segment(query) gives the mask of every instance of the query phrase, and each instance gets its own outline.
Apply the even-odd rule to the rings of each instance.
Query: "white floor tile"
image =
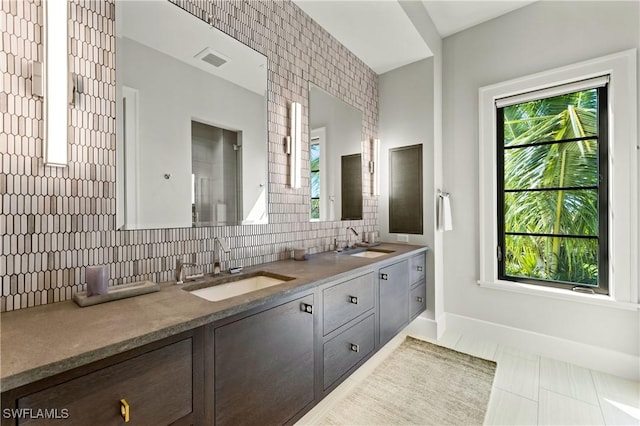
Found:
[[[599,406],[591,404],[563,395],[544,389],[540,389],[538,409],[538,425],[605,425]]]
[[[540,364],[540,387],[557,393],[577,399],[590,404],[598,404],[598,399],[590,370],[571,364],[543,357]]]
[[[528,360],[533,361],[539,362],[540,356],[536,354],[530,352],[526,352],[520,349],[514,347],[508,346],[499,345],[498,352],[497,350],[496,356],[498,357],[502,354],[506,354],[520,357]]]
[[[499,347],[496,357],[497,363],[497,370],[493,385],[498,388],[529,399],[534,401],[538,401],[539,383],[539,358],[533,357],[524,357],[512,355],[506,351]]]
[[[498,345],[495,343],[480,339],[464,335],[458,340],[458,341],[454,348],[455,350],[469,354],[481,358],[489,360],[495,360]]]
[[[535,401],[516,395],[494,387],[492,391],[484,423],[486,425],[537,425],[538,405]]]
[[[610,425],[640,425],[640,382],[635,382],[597,371],[592,371],[592,374],[605,422]]]

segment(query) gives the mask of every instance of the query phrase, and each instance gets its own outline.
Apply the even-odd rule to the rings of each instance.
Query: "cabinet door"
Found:
[[[283,424],[290,420],[314,400],[314,347],[313,314],[306,311],[304,307],[313,306],[313,294],[214,329],[215,370],[215,424],[220,425]]]
[[[374,315],[370,315],[335,337],[325,343],[323,349],[324,350],[323,357],[324,362],[323,367],[323,381],[325,390],[331,386],[349,370],[373,351],[375,344],[375,328]]]
[[[374,274],[371,273],[340,283],[323,290],[323,334],[326,335],[360,315],[374,307],[374,300],[375,296],[374,287]]]
[[[33,424],[92,425],[122,425],[124,421],[121,411],[121,399],[125,400],[129,407],[130,425],[152,425],[171,424],[193,412],[192,361],[192,339],[187,339],[150,352],[18,399],[18,409],[33,409],[32,415],[20,420],[19,425]],[[50,410],[49,415],[44,417],[37,416],[38,410]]]
[[[421,254],[414,256],[409,260],[410,264],[410,283],[413,287],[418,283],[425,278],[426,261],[426,257],[425,253],[421,253]]]
[[[410,315],[411,319],[413,319],[426,310],[426,285],[424,281],[411,289],[410,298]]]
[[[379,270],[379,288],[380,326],[379,330],[380,344],[382,345],[388,341],[403,327],[408,323],[409,317],[409,280],[408,261],[405,260]]]

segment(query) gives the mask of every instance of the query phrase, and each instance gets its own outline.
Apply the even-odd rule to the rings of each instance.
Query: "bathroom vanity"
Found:
[[[426,247],[383,243],[367,256],[329,252],[312,255],[308,261],[280,261],[249,268],[243,273],[247,276],[257,271],[295,278],[278,284],[213,302],[200,297],[173,283],[164,283],[160,292],[84,308],[65,302],[2,314],[2,425],[41,423],[88,424],[152,424],[289,424],[295,422],[426,308]]]

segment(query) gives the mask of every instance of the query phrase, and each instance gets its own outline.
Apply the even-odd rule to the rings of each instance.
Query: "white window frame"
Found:
[[[597,304],[611,304],[624,309],[638,309],[638,180],[637,97],[636,48],[610,55],[480,88],[479,95],[479,239],[480,266],[478,284],[485,287]],[[496,250],[498,245],[497,224],[497,191],[496,100],[532,91],[543,89],[605,75],[610,75],[609,92],[609,252],[609,295],[587,295],[563,289],[499,280]]]

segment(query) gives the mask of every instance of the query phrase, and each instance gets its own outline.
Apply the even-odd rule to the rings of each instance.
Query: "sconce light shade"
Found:
[[[49,0],[43,2],[44,12],[44,40],[45,50],[44,64],[45,68],[44,77],[44,162],[46,166],[61,167],[67,166],[67,135],[68,131],[69,79],[68,54],[67,48],[68,38],[68,1],[60,3]]]
[[[372,139],[371,144],[371,158],[370,171],[372,179],[372,196],[380,196],[379,185],[379,179],[380,171],[379,173],[380,149],[380,139]]]
[[[290,184],[291,188],[301,188],[301,148],[302,140],[302,105],[297,102],[292,102],[291,105],[290,115],[291,121],[290,150]]]

